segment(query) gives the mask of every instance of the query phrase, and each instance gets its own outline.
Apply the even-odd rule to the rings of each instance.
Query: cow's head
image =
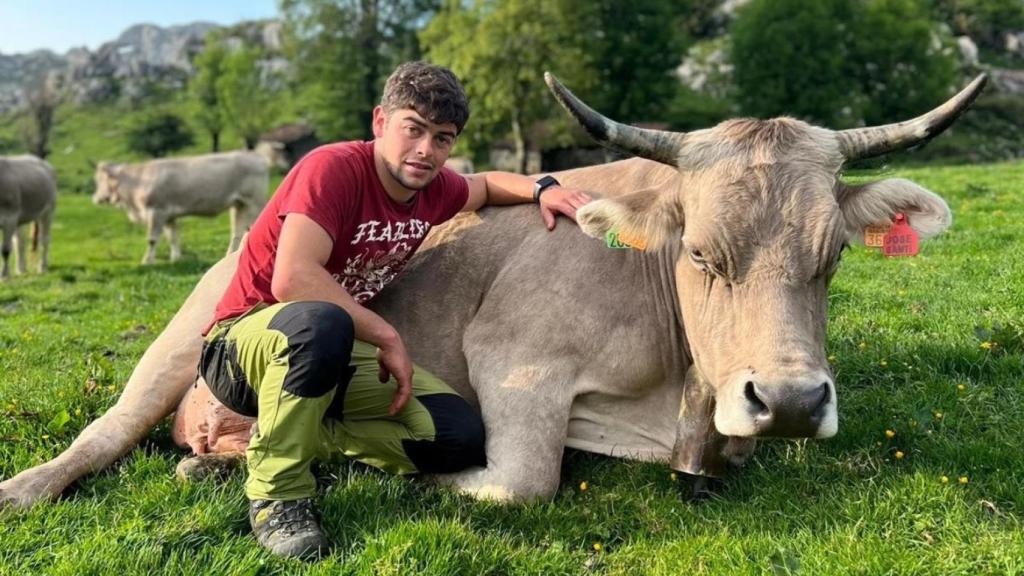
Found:
[[[828,287],[846,245],[861,240],[865,226],[888,224],[901,212],[922,239],[944,231],[952,223],[949,208],[941,198],[907,179],[889,179],[862,185],[847,185],[838,178],[845,162],[902,149],[937,135],[954,121],[979,93],[986,80],[982,76],[943,106],[910,122],[833,132],[792,118],[730,120],[710,129],[685,134],[642,129],[608,120],[582,103],[549,74],[545,79],[561,103],[594,138],[616,149],[679,168],[681,186],[676,191],[645,192],[592,202],[576,214],[584,232],[601,238],[611,229],[645,239],[648,250],[678,242],[675,275],[684,325],[695,368],[714,391],[716,429],[726,436],[830,437],[838,431],[837,400],[833,376],[825,356]]]
[[[106,162],[100,162],[96,165],[95,178],[96,189],[92,198],[94,204],[102,204],[106,203],[115,204],[119,204],[121,197],[118,192],[119,184],[117,176],[116,165]]]

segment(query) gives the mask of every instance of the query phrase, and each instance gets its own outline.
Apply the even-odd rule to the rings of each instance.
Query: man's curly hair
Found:
[[[387,115],[399,110],[412,109],[424,118],[435,124],[454,123],[458,133],[462,131],[469,117],[469,107],[466,95],[456,76],[447,68],[419,61],[400,64],[387,80],[380,104]]]

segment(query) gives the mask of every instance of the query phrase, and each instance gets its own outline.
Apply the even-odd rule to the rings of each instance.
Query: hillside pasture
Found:
[[[184,453],[173,446],[166,423],[111,469],[85,478],[58,501],[0,515],[0,574],[591,574],[1024,574],[1024,458],[1020,451],[1024,419],[1024,163],[1008,164],[892,170],[853,178],[908,177],[947,198],[955,223],[947,233],[924,244],[917,258],[888,259],[865,247],[851,247],[831,288],[827,351],[837,376],[841,431],[828,441],[764,441],[749,465],[728,479],[719,496],[698,506],[681,501],[677,482],[664,465],[636,463],[570,451],[565,458],[562,484],[553,502],[515,506],[481,503],[412,479],[392,477],[352,462],[336,461],[319,467],[324,525],[336,546],[333,555],[314,566],[278,559],[259,549],[249,532],[240,471],[223,482],[177,483],[173,469]],[[121,210],[93,206],[84,194],[63,194],[58,202],[50,274],[15,277],[0,288],[0,479],[58,455],[88,423],[112,405],[135,364],[206,269],[222,255],[228,218],[182,220],[183,259],[171,265],[163,244],[155,266],[139,267],[144,229],[130,225]]]

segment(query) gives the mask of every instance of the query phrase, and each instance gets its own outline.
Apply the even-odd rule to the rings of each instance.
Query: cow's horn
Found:
[[[563,107],[574,117],[593,138],[603,145],[645,158],[677,167],[680,149],[686,134],[664,131],[638,128],[619,123],[598,113],[581,101],[560,83],[556,77],[549,72],[545,72],[544,77],[547,84]]]
[[[864,159],[903,149],[933,138],[945,130],[965,111],[981,92],[987,81],[987,74],[980,74],[968,86],[942,105],[927,113],[907,121],[879,126],[844,130],[837,132],[840,148],[847,160]]]

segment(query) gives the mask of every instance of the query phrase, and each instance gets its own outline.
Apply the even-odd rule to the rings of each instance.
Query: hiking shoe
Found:
[[[326,555],[329,549],[329,542],[318,522],[311,498],[281,501],[265,500],[251,500],[249,514],[251,527],[260,545],[277,555],[305,560],[316,560]]]

